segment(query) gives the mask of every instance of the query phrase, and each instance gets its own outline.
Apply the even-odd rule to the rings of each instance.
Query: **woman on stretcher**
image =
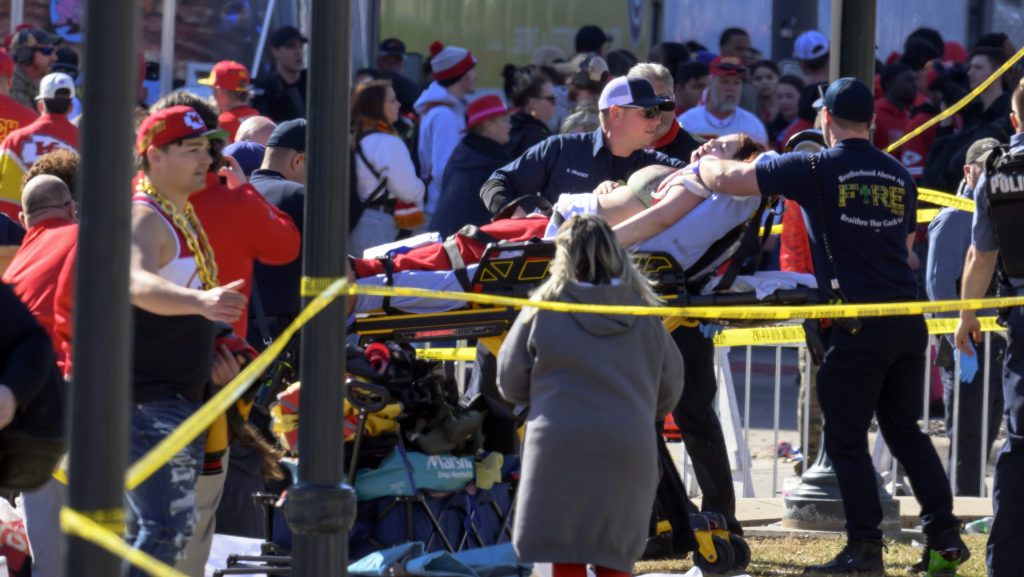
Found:
[[[575,214],[596,213],[612,225],[621,242],[635,251],[669,253],[685,269],[691,267],[714,243],[736,227],[748,221],[759,206],[760,199],[752,197],[733,197],[708,191],[694,175],[695,163],[681,170],[663,166],[653,166],[642,169],[633,175],[624,187],[605,182],[594,193],[562,194],[554,206],[551,219],[539,214],[518,218],[498,220],[475,231],[455,235],[453,240],[465,264],[467,275],[471,278],[487,244],[498,240],[523,241],[533,238],[553,238],[560,224]],[[438,242],[394,256],[391,261],[393,285],[442,290],[464,290],[453,273],[447,250]],[[705,145],[707,153],[724,158],[755,161],[764,149],[746,135],[738,134],[721,138]],[[411,313],[434,312],[462,307],[460,302],[415,298],[391,297],[391,307]],[[383,262],[376,259],[353,259],[353,269],[361,284],[381,286],[389,283]],[[384,298],[360,295],[354,312],[367,312],[381,308]],[[768,293],[777,288],[792,288],[793,279],[773,279],[765,289]],[[800,279],[799,284],[807,284],[812,279]]]

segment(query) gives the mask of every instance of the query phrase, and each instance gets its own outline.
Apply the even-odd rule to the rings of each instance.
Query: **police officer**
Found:
[[[975,190],[976,208],[972,231],[972,245],[967,257],[961,290],[962,299],[982,298],[988,288],[1001,252],[1003,265],[1015,295],[1024,294],[1024,231],[1020,224],[1024,214],[1024,86],[1019,85],[1013,92],[1010,120],[1015,130],[1008,153],[989,159]],[[1015,307],[1009,312],[1007,346],[1004,365],[1003,395],[1008,436],[996,465],[993,496],[995,516],[988,543],[987,556],[989,575],[993,577],[1017,576],[1024,574],[1024,518],[1020,515],[1024,508],[1024,374],[1024,314],[1021,307]],[[974,352],[970,338],[979,343],[981,336],[976,311],[963,310],[956,334],[956,346],[964,355],[973,356]]]
[[[873,147],[868,136],[874,114],[872,90],[855,78],[842,78],[831,83],[820,102],[824,136],[829,148],[818,154],[789,153],[756,165],[701,156],[697,172],[710,189],[740,196],[784,195],[800,204],[808,216],[816,278],[829,299],[853,303],[908,302],[916,297],[916,283],[907,258],[916,224],[916,189],[912,177],[896,160]],[[940,551],[946,558],[964,561],[970,555],[959,536],[960,523],[952,512],[952,497],[941,462],[930,441],[917,424],[923,386],[927,330],[922,314],[834,321],[827,335],[827,352],[818,374],[817,391],[825,420],[825,448],[834,463],[846,516],[847,546],[828,564],[806,567],[805,573],[831,573],[883,572],[881,508],[866,438],[872,417],[876,417],[885,440],[910,477],[919,503],[929,549]]]
[[[993,387],[989,393],[987,406],[983,406],[985,372],[979,370],[978,359],[986,354],[981,343],[977,349],[979,354],[972,357],[962,356],[959,365],[959,376],[954,371],[956,365],[952,352],[952,334],[941,339],[936,364],[940,366],[944,392],[946,435],[952,440],[955,436],[957,449],[955,462],[952,442],[949,449],[949,472],[955,495],[981,496],[984,476],[979,474],[981,455],[989,453],[999,431],[1003,409],[1001,388],[996,385],[1002,382],[1002,365],[1007,341],[998,333],[991,333],[989,341],[991,360],[988,374]],[[972,213],[946,206],[928,225],[928,249],[926,271],[926,288],[930,300],[956,300],[959,296],[959,284],[962,277],[965,257],[971,244]],[[961,182],[958,195],[973,200],[978,179],[983,171],[985,160],[999,142],[993,138],[985,138],[976,141],[967,149],[964,178]],[[982,422],[988,421],[987,437],[982,445]],[[954,416],[954,393],[958,396],[959,418]],[[958,313],[950,312],[936,316],[954,318]]]
[[[493,215],[503,214],[528,198],[539,195],[553,204],[561,193],[593,192],[599,185],[618,186],[637,170],[655,163],[683,168],[684,162],[647,149],[656,139],[662,111],[675,109],[671,99],[657,96],[651,84],[642,78],[619,77],[606,84],[599,98],[600,128],[592,133],[555,135],[527,150],[520,158],[494,172],[481,188],[480,196]]]

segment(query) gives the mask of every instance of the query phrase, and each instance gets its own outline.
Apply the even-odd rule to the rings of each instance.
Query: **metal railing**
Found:
[[[783,383],[783,348],[795,349],[798,358],[804,358],[802,375],[798,370],[796,377],[809,384],[813,365],[805,345],[774,345],[769,346],[748,346],[741,349],[720,349],[715,358],[719,386],[717,407],[720,417],[726,410],[743,416],[738,428],[729,429],[730,419],[722,418],[726,439],[736,439],[737,449],[730,456],[733,465],[733,479],[737,487],[737,497],[775,497],[783,495],[780,489],[785,476],[780,470],[780,459],[776,452],[789,429],[782,429],[781,422],[797,422],[798,436],[803,459],[812,459],[816,456],[808,454],[812,389],[809,385],[801,387],[795,404],[782,404],[782,386],[798,386],[798,382]],[[930,337],[925,366],[921,426],[934,442],[943,436],[949,437],[950,450],[941,442],[936,448],[946,465],[951,486],[957,487],[957,475],[965,474],[955,466],[962,451],[977,450],[980,454],[980,465],[977,473],[982,498],[988,494],[990,445],[988,441],[990,401],[993,393],[991,380],[992,356],[992,333],[985,332],[984,347],[979,349],[981,370],[982,398],[981,407],[970,407],[981,412],[981,443],[975,448],[961,447],[959,434],[962,410],[961,387],[966,386],[958,377],[960,369],[959,354],[953,368],[952,433],[944,426],[944,434],[932,433],[931,421],[935,419],[945,421],[945,415],[932,413],[931,389],[934,381],[932,351],[938,337]],[[764,472],[764,466],[755,467],[754,454],[762,451],[751,451],[751,411],[763,415],[771,409],[771,483],[754,483],[755,471]],[[900,482],[898,464],[888,451],[880,432],[876,439],[875,464],[887,482],[889,491],[910,491],[909,484]],[[773,379],[769,403],[763,400],[756,406],[751,406],[756,388],[763,389],[763,385],[754,382],[769,376]],[[691,496],[700,496],[700,491],[691,473],[688,459],[683,455],[681,468]],[[755,357],[774,357],[773,367],[755,366]],[[797,403],[802,406],[802,428],[796,418]],[[743,375],[742,383],[732,381],[733,370]],[[734,393],[742,392],[742,411]],[[756,352],[774,349],[774,356]]]

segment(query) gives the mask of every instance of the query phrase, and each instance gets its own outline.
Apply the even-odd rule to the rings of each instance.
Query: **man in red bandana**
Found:
[[[225,347],[214,355],[215,321],[231,323],[241,315],[246,299],[239,291],[241,280],[219,286],[216,263],[203,229],[187,198],[204,187],[210,163],[209,139],[224,137],[222,131],[208,131],[201,117],[190,107],[176,106],[149,115],[139,127],[135,146],[144,176],[132,198],[132,237],[130,292],[135,317],[131,431],[131,459],[136,462],[200,407],[209,383],[224,385],[240,370],[237,361]],[[196,484],[203,459],[205,435],[201,435],[145,481],[129,491],[125,539],[136,548],[172,566],[184,551],[195,525]],[[128,575],[139,577],[147,573],[133,567]]]

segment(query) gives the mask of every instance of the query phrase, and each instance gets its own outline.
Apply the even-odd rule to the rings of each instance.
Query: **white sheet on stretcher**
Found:
[[[752,275],[741,275],[736,278],[730,293],[755,292],[758,300],[762,299],[779,289],[793,289],[801,286],[815,288],[816,284],[813,275],[773,271],[760,271]],[[402,271],[394,274],[394,287],[411,287],[435,290],[461,292],[462,288],[453,271]],[[392,297],[390,307],[412,314],[420,314],[449,311],[463,307],[466,302],[414,297]],[[382,309],[384,297],[378,296],[358,295],[354,313],[365,313]],[[360,285],[375,286],[384,286],[386,282],[385,275],[376,275],[357,280]],[[713,287],[720,279],[716,277],[709,281],[702,294],[710,294]],[[473,279],[477,265],[467,265],[467,275]]]
[[[462,287],[454,272],[448,270],[444,271],[404,271],[393,274],[393,284],[396,287],[421,288],[439,291],[463,292]],[[447,311],[462,308],[466,301],[455,301],[414,297],[395,296],[391,298],[390,306],[407,313],[418,314]],[[354,313],[365,313],[382,309],[384,304],[384,297],[359,294],[356,299]],[[385,275],[381,274],[358,279],[357,284],[367,286],[383,286],[387,284]],[[466,267],[466,272],[469,278],[473,278],[478,265],[473,264]]]
[[[759,271],[751,275],[737,275],[732,287],[724,293],[744,293],[755,292],[757,300],[761,300],[779,290],[795,289],[801,287],[818,288],[814,275],[801,273],[776,271]],[[712,277],[701,290],[702,294],[712,294],[722,277]]]

